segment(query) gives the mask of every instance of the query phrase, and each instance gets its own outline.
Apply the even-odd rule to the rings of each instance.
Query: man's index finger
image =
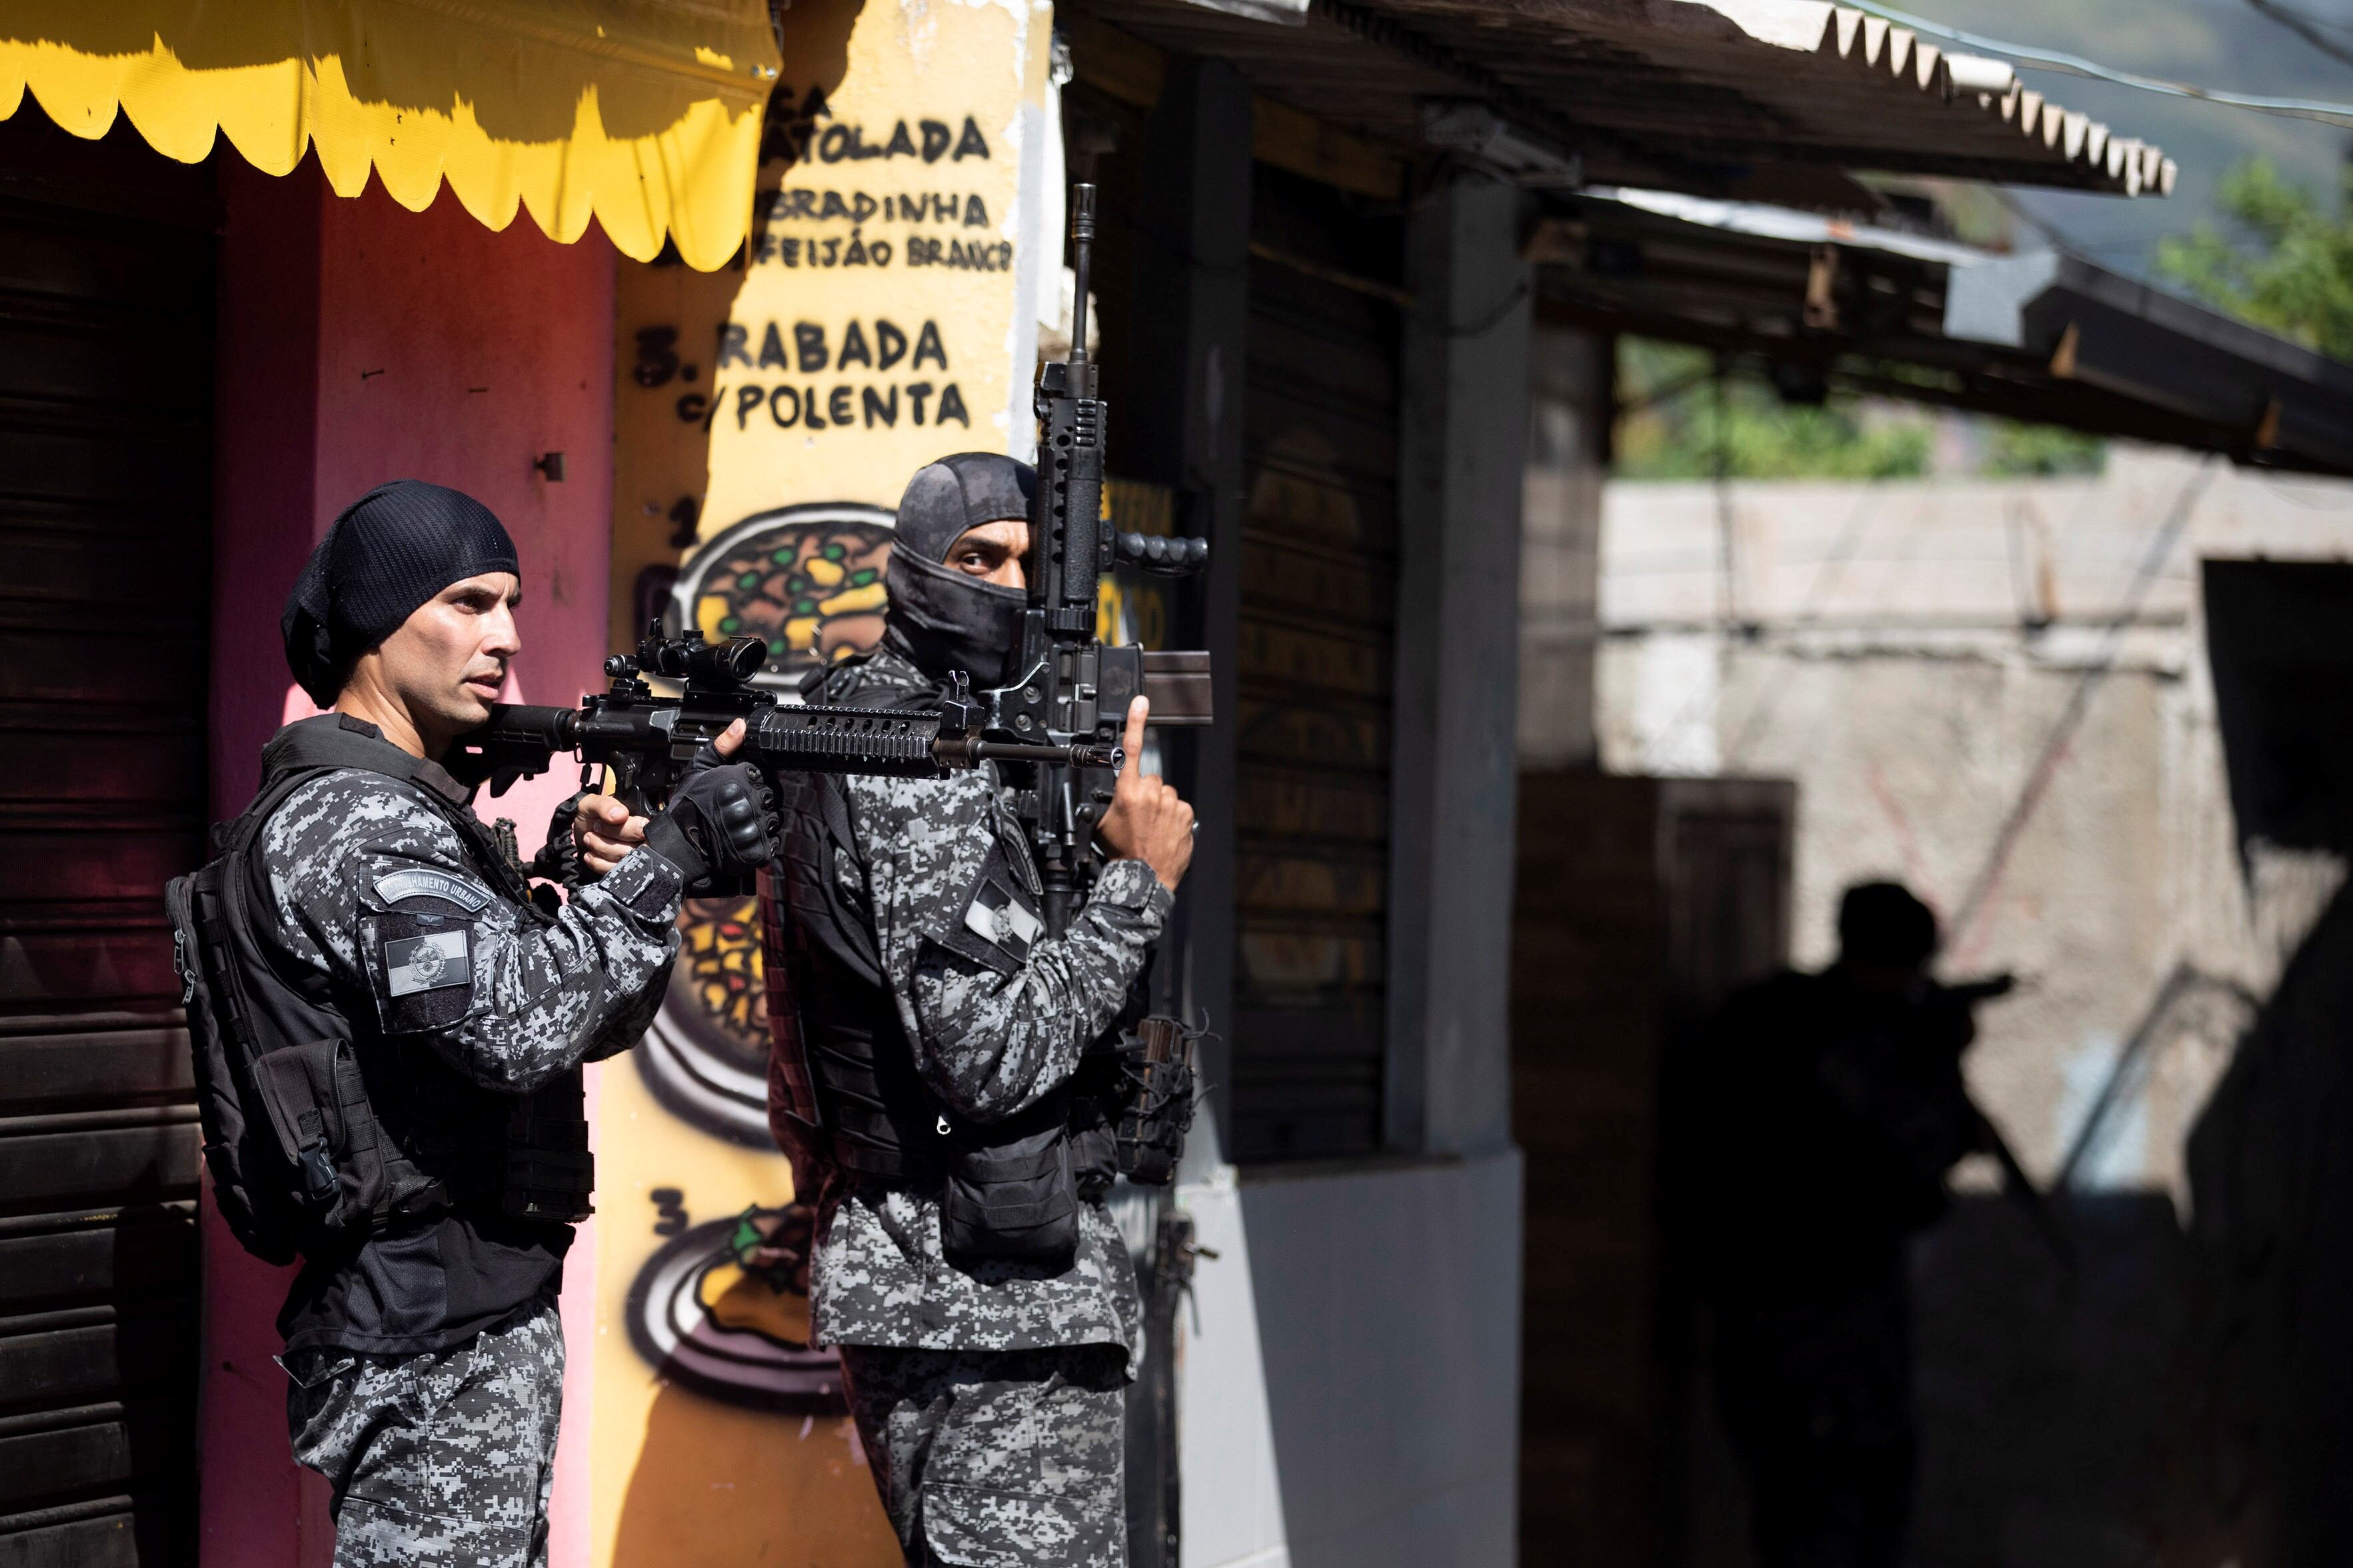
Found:
[[[1123,744],[1126,755],[1122,773],[1131,776],[1140,776],[1144,731],[1148,715],[1148,699],[1139,695],[1132,700],[1127,712]]]

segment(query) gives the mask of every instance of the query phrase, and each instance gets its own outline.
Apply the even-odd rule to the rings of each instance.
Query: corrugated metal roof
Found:
[[[1789,393],[1837,386],[2225,454],[2245,464],[2339,475],[2353,474],[2353,367],[2055,249],[1998,254],[1926,237],[1754,205],[1638,191],[1593,189],[1546,197],[1553,213],[1532,236],[1542,314],[1592,328],[1683,341],[1767,366]]]
[[[2169,191],[2175,169],[2158,149],[2028,92],[2002,62],[1947,53],[1880,19],[1820,0],[1251,0],[1247,16],[1233,0],[1074,0],[1083,9],[1163,48],[1228,59],[1266,97],[1398,147],[1422,146],[1422,110],[1433,100],[1477,99],[1505,118],[1514,132],[1578,159],[1593,180],[1835,208],[1866,205],[1845,170],[1942,175],[2139,195]],[[1270,25],[1264,18],[1289,10],[1298,26]]]
[[[2031,181],[2121,192],[2126,195],[2170,194],[2175,167],[2152,143],[2112,134],[2108,127],[2023,88],[2005,61],[1946,52],[1905,29],[1849,6],[1808,0],[1656,0],[1648,10],[1714,11],[1726,19],[1748,40],[1816,57],[1785,74],[1768,70],[1751,88],[1756,96],[1835,141],[1854,138],[1852,116],[1894,113],[1894,121],[1873,121],[1869,139],[1890,150],[1897,143],[1920,155],[1954,154],[2030,163],[2057,177]],[[1722,56],[1726,42],[1716,28],[1700,27],[1709,41],[1685,54],[1681,45],[1661,46],[1660,54],[1702,70]],[[1915,102],[1897,102],[1908,88]]]

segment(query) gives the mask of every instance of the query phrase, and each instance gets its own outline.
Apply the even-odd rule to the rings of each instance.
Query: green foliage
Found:
[[[2341,198],[2337,214],[2326,213],[2314,191],[2287,181],[2269,161],[2258,157],[2237,164],[2224,178],[2220,197],[2222,208],[2245,235],[2236,241],[2204,222],[2186,239],[2166,240],[2158,249],[2159,273],[2224,311],[2337,359],[2353,363],[2353,223]]]
[[[1852,401],[1836,399],[1813,407],[1786,405],[1771,388],[1744,376],[1725,383],[1720,435],[1725,471],[1729,478],[1900,478],[1927,472],[1931,431],[1924,419],[1863,420]],[[1626,338],[1620,344],[1621,396],[1633,406],[1619,426],[1616,472],[1621,478],[1646,479],[1705,479],[1715,475],[1719,441],[1718,399],[1705,375],[1710,359],[1701,349]]]
[[[1788,404],[1770,386],[1750,375],[1734,374],[1724,384],[1721,456],[1726,478],[1884,479],[1926,477],[1934,468],[1935,426],[1926,408],[1833,395],[1818,407]],[[1634,479],[1707,479],[1715,477],[1719,458],[1718,405],[1706,351],[1653,341],[1623,337],[1620,343],[1620,390],[1624,412],[1618,426],[1616,476]],[[1972,470],[1992,476],[2019,477],[2098,473],[2105,464],[2105,442],[2054,427],[1984,418]]]
[[[2099,438],[2056,426],[1990,420],[1978,471],[1990,476],[2031,477],[2098,474],[2105,467],[2105,443]]]
[[[1916,477],[1927,472],[1931,434],[1924,423],[1905,421],[1864,428],[1848,409],[1836,406],[1792,407],[1779,404],[1768,390],[1747,383],[1727,386],[1723,421],[1724,472],[1734,479],[1834,478],[1873,479]],[[1716,473],[1717,421],[1713,398],[1702,394],[1690,395],[1697,409],[1683,420],[1630,421],[1621,438],[1617,472],[1620,477],[1642,479],[1712,479]]]

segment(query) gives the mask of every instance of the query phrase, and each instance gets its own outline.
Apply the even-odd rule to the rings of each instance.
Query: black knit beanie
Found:
[[[484,504],[457,490],[406,479],[379,486],[342,511],[314,550],[288,599],[280,624],[288,665],[298,683],[321,708],[332,706],[353,661],[399,628],[413,612],[453,583],[493,571],[520,574],[516,548],[502,524]]]

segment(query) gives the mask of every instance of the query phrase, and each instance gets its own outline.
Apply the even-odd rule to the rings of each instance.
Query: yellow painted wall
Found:
[[[770,114],[755,232],[738,267],[708,275],[677,265],[624,263],[619,283],[612,646],[632,647],[647,615],[667,612],[681,568],[690,581],[683,618],[712,635],[765,635],[779,679],[877,637],[890,508],[915,467],[951,451],[1028,449],[1026,399],[1035,338],[1016,288],[1028,280],[1021,171],[1039,180],[1051,14],[1027,0],[798,0],[784,13],[784,76]],[[807,1307],[794,1280],[770,1280],[740,1261],[791,1196],[790,1172],[760,1127],[760,1083],[766,1046],[755,928],[749,905],[697,904],[681,919],[687,943],[663,1017],[637,1052],[604,1069],[598,1115],[599,1203],[591,1451],[593,1562],[634,1567],[887,1565],[899,1561],[824,1354],[799,1349]]]

